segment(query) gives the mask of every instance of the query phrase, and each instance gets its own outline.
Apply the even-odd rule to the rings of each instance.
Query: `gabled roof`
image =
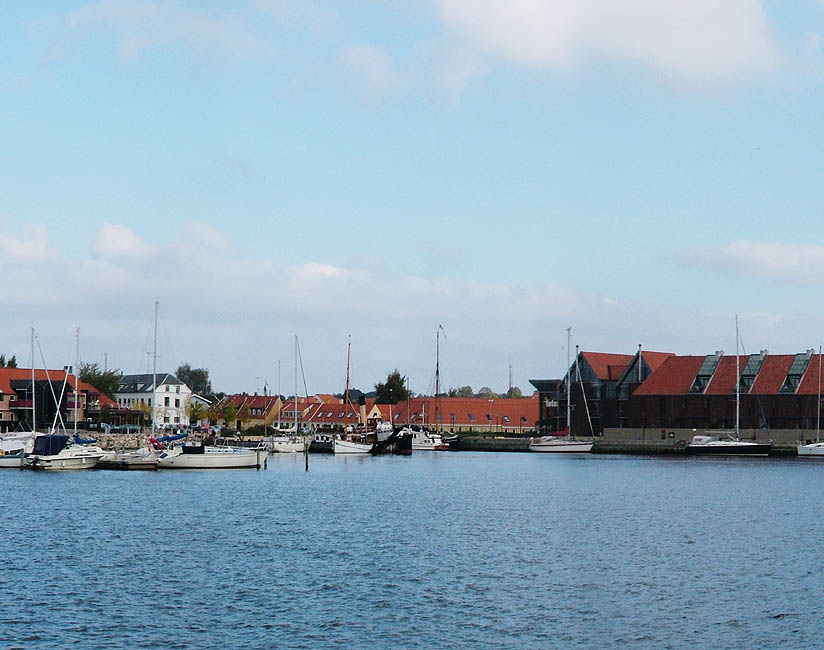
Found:
[[[580,353],[600,381],[616,380],[620,378],[626,368],[635,356],[627,354],[588,352],[582,352]]]
[[[7,368],[0,368],[0,393],[9,394],[16,394],[16,390],[12,386],[12,382],[18,384],[30,382],[32,377],[32,370],[23,368]],[[100,406],[118,407],[115,402],[95,387],[82,381],[77,381],[77,387],[78,391],[86,393],[94,399],[99,400]],[[65,370],[43,370],[35,369],[35,381],[46,381],[50,379],[53,382],[62,383],[66,376]],[[75,374],[69,374],[67,385],[73,392],[75,384]]]
[[[278,396],[238,394],[225,396],[219,403],[220,408],[227,406],[231,403],[238,411],[245,403],[251,409],[262,409],[264,416],[273,408],[277,406]]]
[[[778,394],[796,355],[767,355],[751,389],[749,394],[759,394],[763,395],[772,394]]]
[[[641,350],[642,357],[650,369],[654,373],[669,357],[675,356],[674,353],[666,352],[658,352]]]
[[[819,388],[819,364],[821,363],[822,367],[821,372],[822,382],[824,382],[824,364],[819,354],[815,353],[812,357],[806,372],[796,392],[798,394],[817,395]],[[821,387],[824,388],[824,383]]]
[[[121,378],[117,393],[150,393],[152,389],[153,377],[153,373],[146,373],[142,374],[125,375]],[[165,384],[172,385],[185,385],[175,375],[168,373],[156,373],[157,387]]]
[[[663,361],[656,371],[634,391],[633,396],[655,395],[683,395],[687,393],[706,356],[671,356]]]
[[[736,387],[736,359],[735,355],[722,357],[711,379],[704,392],[707,395],[730,395],[735,393]],[[739,376],[745,365],[748,357],[742,355],[739,359]]]

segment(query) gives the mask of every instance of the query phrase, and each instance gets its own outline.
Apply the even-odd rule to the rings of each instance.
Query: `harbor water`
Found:
[[[782,459],[688,458],[417,452],[410,458],[312,456],[306,473],[301,455],[274,456],[266,470],[32,473],[11,470],[0,472],[3,560],[0,576],[0,648],[369,648],[522,648],[617,647],[640,648],[807,648],[824,646],[824,580],[819,542],[824,538],[824,463]]]

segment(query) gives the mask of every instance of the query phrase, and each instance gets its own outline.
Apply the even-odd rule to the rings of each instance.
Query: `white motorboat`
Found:
[[[214,446],[198,445],[182,445],[163,451],[158,458],[158,469],[204,469],[259,468],[267,458],[269,452],[264,447],[249,448]]]
[[[72,470],[91,469],[95,467],[104,454],[103,450],[97,446],[73,443],[69,441],[69,436],[61,434],[48,434],[35,437],[33,452],[23,458],[22,467],[37,470]]]
[[[303,436],[269,436],[263,439],[263,443],[269,451],[276,453],[300,453],[305,451],[310,439]]]
[[[409,428],[401,431],[405,433],[407,432],[412,435],[412,451],[441,451],[449,449],[449,445],[445,443],[442,437],[439,433],[428,431],[424,429],[414,428]]]
[[[573,438],[549,435],[533,439],[529,445],[529,451],[535,452],[556,453],[587,453],[591,451],[593,444],[591,441],[578,440]]]
[[[29,432],[22,434],[13,434],[0,437],[0,468],[14,468],[19,469],[24,455],[32,452],[34,443],[35,434]]]
[[[144,448],[134,450],[106,451],[98,464],[98,468],[103,469],[130,470],[156,470],[158,466],[159,451],[152,448]]]

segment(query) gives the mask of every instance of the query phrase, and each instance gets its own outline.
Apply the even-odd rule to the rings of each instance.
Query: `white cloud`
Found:
[[[778,49],[771,36],[767,19],[760,0],[693,0],[689,2],[653,0],[433,0],[443,21],[478,48],[519,63],[557,68],[570,68],[593,56],[639,64],[671,80],[697,85],[712,85],[732,82],[774,70],[779,60]]]
[[[0,266],[17,265],[21,263],[42,263],[55,256],[55,252],[49,244],[48,239],[48,233],[45,227],[39,226],[25,226],[18,235],[0,232]]]
[[[268,50],[267,45],[253,34],[241,20],[234,16],[185,7],[178,3],[160,0],[99,0],[73,10],[64,21],[66,30],[72,32],[83,29],[101,28],[117,36],[119,55],[126,60],[136,60],[146,51],[157,48],[178,47],[203,55],[226,55],[239,60],[263,58]]]
[[[152,247],[126,226],[116,224],[106,223],[97,233],[91,249],[98,256],[104,259],[116,261],[121,259],[133,261],[143,261],[149,259],[152,255]]]
[[[775,242],[755,242],[743,240],[736,240],[721,245],[695,248],[681,254],[681,260],[685,265],[724,270],[744,275],[794,283],[815,285],[824,284],[824,277],[820,270],[824,265],[824,246],[811,244],[786,244]]]
[[[407,80],[405,76],[398,68],[393,57],[383,48],[368,44],[353,44],[342,48],[336,57],[338,65],[350,73],[369,100],[379,100],[386,96],[402,91],[407,85]]]

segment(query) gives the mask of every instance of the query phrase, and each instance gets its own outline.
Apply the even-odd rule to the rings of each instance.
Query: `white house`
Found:
[[[191,389],[183,383],[174,375],[166,373],[156,373],[156,386],[152,385],[153,376],[150,374],[124,375],[121,379],[119,388],[115,395],[118,405],[127,408],[135,409],[145,405],[151,408],[154,400],[155,408],[155,424],[158,428],[167,425],[171,427],[188,426],[189,422],[188,408],[192,393]]]

